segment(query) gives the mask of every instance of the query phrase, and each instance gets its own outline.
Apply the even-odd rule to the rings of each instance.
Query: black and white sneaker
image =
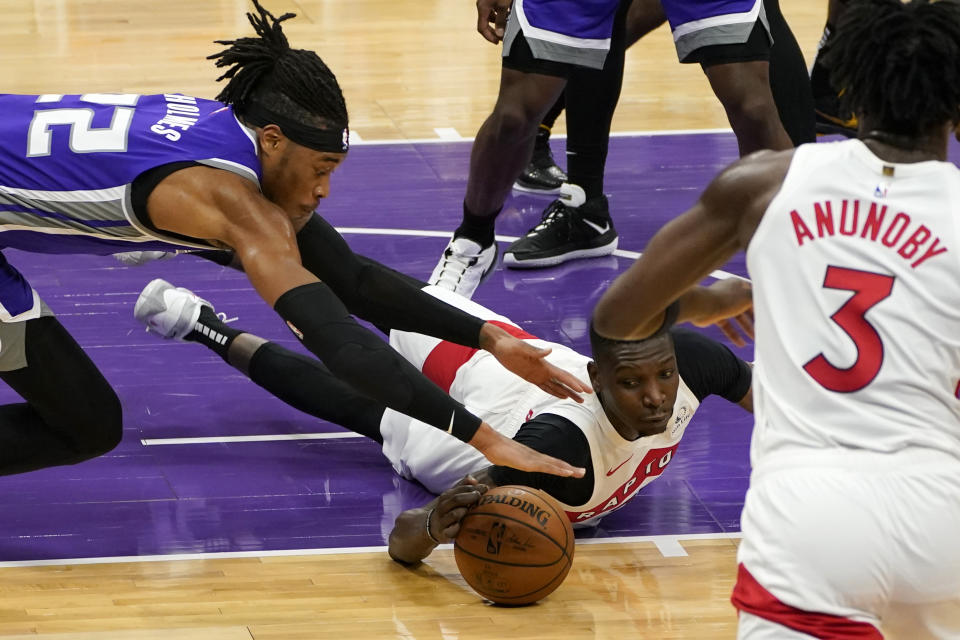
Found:
[[[513,188],[520,191],[544,194],[556,194],[560,192],[560,187],[567,179],[566,173],[556,165],[554,160],[549,142],[550,130],[542,126],[538,130],[531,159],[521,174],[514,183]]]
[[[614,252],[618,244],[618,236],[609,217],[608,199],[603,195],[587,200],[583,189],[576,185],[564,183],[561,188],[561,197],[545,209],[539,224],[509,246],[504,255],[503,264],[510,268],[538,268],[557,265],[572,259],[605,256]]]
[[[429,279],[428,283],[454,292],[467,298],[471,298],[477,287],[494,272],[497,262],[497,245],[495,241],[490,247],[485,247],[465,237],[453,237],[449,243]]]

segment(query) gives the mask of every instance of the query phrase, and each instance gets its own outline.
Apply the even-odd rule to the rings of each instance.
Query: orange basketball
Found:
[[[574,533],[568,517],[556,501],[544,492],[524,486],[504,486],[490,489],[462,520],[461,528],[454,542],[454,553],[458,568],[467,583],[483,597],[500,604],[521,605],[533,603],[552,593],[563,581],[570,569],[574,552]]]

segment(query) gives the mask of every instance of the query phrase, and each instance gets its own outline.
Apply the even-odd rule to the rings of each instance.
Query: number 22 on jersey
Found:
[[[66,126],[70,127],[69,146],[73,153],[118,152],[126,151],[129,131],[133,119],[134,109],[140,96],[136,94],[85,94],[80,96],[79,101],[101,105],[116,105],[109,127],[95,128],[91,127],[94,116],[94,108],[53,108],[36,110],[29,127],[27,143],[27,157],[40,157],[50,155],[52,142],[51,126]],[[38,97],[37,103],[57,103],[63,99],[63,94],[46,94]]]
[[[879,302],[891,295],[895,276],[829,265],[826,271],[823,288],[852,291],[853,295],[830,317],[853,341],[857,350],[857,358],[849,368],[839,368],[830,363],[822,352],[803,365],[803,369],[816,381],[825,388],[835,392],[848,393],[857,391],[867,386],[878,374],[884,360],[884,347],[881,337],[873,325],[865,318],[865,314]]]

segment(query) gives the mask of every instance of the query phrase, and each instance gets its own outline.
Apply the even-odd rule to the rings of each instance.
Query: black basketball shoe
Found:
[[[618,244],[618,236],[609,217],[609,205],[605,194],[586,200],[584,191],[579,186],[565,183],[561,187],[561,198],[551,203],[543,212],[541,222],[509,246],[503,258],[504,265],[511,268],[537,268],[557,265],[572,259],[605,256],[614,252]]]
[[[566,173],[557,166],[553,157],[549,142],[550,130],[541,125],[537,133],[532,156],[530,161],[513,185],[514,189],[526,192],[548,194],[554,194],[559,193],[560,187],[567,179]]]

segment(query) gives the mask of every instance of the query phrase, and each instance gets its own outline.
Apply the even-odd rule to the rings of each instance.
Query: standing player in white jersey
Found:
[[[960,4],[955,0],[864,0],[848,7],[827,61],[860,123],[859,139],[825,145],[803,145],[795,151],[758,153],[735,163],[714,180],[694,207],[659,231],[636,264],[614,283],[594,310],[594,331],[612,338],[642,338],[663,322],[665,310],[684,305],[683,292],[742,248],[747,250],[747,265],[753,279],[756,322],[756,424],[751,447],[753,471],[742,518],[743,537],[733,601],[740,613],[740,638],[883,638],[883,634],[912,638],[960,638],[960,259],[960,171],[946,161],[948,137],[960,119]]]

